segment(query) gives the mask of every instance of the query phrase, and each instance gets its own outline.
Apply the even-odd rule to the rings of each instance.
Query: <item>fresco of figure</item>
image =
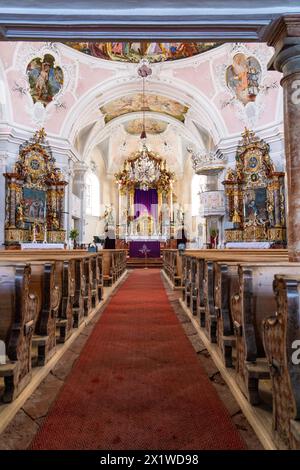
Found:
[[[34,103],[41,102],[45,107],[52,101],[54,97],[61,89],[63,85],[63,73],[61,68],[55,65],[55,58],[49,54],[46,54],[43,59],[39,58],[35,58],[27,65],[27,75],[29,83],[31,95]]]
[[[259,85],[261,78],[261,66],[255,57],[246,57],[244,53],[239,53],[234,56],[232,64],[227,68],[226,77],[227,86],[233,91],[237,99],[245,105],[249,102],[254,102],[259,92]]]

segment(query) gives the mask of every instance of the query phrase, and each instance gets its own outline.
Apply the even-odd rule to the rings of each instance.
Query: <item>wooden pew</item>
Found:
[[[3,401],[9,402],[16,398],[31,379],[31,367],[35,365],[44,365],[56,351],[56,343],[62,336],[64,341],[71,333],[77,315],[78,325],[84,312],[84,298],[88,292],[87,313],[98,305],[103,295],[103,253],[89,253],[85,251],[79,252],[75,250],[35,250],[31,251],[7,250],[0,253],[0,340],[5,342],[8,359],[7,364],[0,364],[0,377],[4,378],[4,392]],[[118,256],[116,277],[120,276],[121,271],[126,268],[126,255]],[[58,338],[56,330],[58,323],[60,332]]]
[[[263,320],[263,340],[271,375],[273,394],[273,430],[275,438],[279,437],[292,449],[300,449],[300,354],[295,352],[300,346],[300,276],[277,274],[275,277],[273,286],[275,295],[276,305],[276,312]]]
[[[240,264],[238,269],[239,281],[239,292],[234,295],[231,300],[232,304],[231,309],[233,317],[234,330],[236,339],[236,366],[237,380],[243,392],[245,393],[251,404],[255,405],[260,402],[259,389],[259,380],[266,379],[270,377],[270,372],[268,363],[263,345],[263,320],[276,311],[276,304],[272,287],[275,274],[279,272],[290,275],[294,273],[294,275],[300,274],[300,263],[276,262],[271,263],[261,262],[249,262]]]
[[[163,269],[167,276],[170,280],[173,287],[172,289],[181,288],[182,284],[182,257],[177,249],[162,249],[163,265]]]
[[[219,255],[214,255],[214,259],[205,259],[202,261],[204,268],[200,268],[204,276],[202,284],[203,286],[203,293],[204,309],[202,309],[202,317],[205,316],[204,327],[211,342],[217,342],[217,335],[218,309],[216,309],[215,298],[216,290],[215,292],[216,281],[215,277],[216,267],[216,263],[219,259]],[[274,254],[275,249],[265,253],[250,252],[246,254],[236,253],[231,254],[226,252],[221,254],[221,259],[235,262],[237,267],[241,262],[245,262],[249,260],[266,262],[273,261],[281,261],[283,262],[288,260],[287,254],[283,255]]]
[[[126,268],[126,262],[127,250],[123,249],[102,249],[101,252],[103,256],[103,279],[104,285],[108,286],[113,285],[120,276],[125,272]]]
[[[239,288],[238,267],[240,262],[244,262],[250,258],[254,261],[263,261],[266,263],[277,261],[287,262],[287,255],[282,256],[269,252],[265,254],[242,256],[238,255],[236,260],[231,259],[230,261],[216,261],[206,260],[208,282],[203,285],[209,291],[206,295],[206,307],[204,311],[212,312],[207,321],[207,328],[208,334],[213,335],[221,351],[223,360],[227,367],[232,367],[232,351],[236,341],[233,329],[233,322],[231,310],[231,299],[234,294],[238,292]],[[215,311],[215,316],[214,320],[216,323],[212,324],[212,318]]]
[[[63,342],[70,336],[73,327],[77,327],[82,323],[84,316],[89,314],[93,305],[96,306],[103,296],[103,280],[102,253],[90,253],[85,250],[40,250],[12,251],[7,250],[0,253],[0,259],[15,259],[19,258],[30,262],[33,260],[39,260],[43,261],[52,260],[56,263],[58,271],[62,271],[62,298],[58,313],[57,324],[59,331],[58,342]]]
[[[245,260],[255,257],[259,260],[265,259],[265,256],[271,256],[276,259],[286,261],[288,258],[287,250],[231,250],[225,249],[223,250],[194,250],[190,252],[186,251],[183,257],[183,284],[184,286],[183,299],[188,307],[190,307],[191,297],[197,296],[196,307],[192,302],[193,313],[199,316],[201,326],[206,328],[208,335],[212,342],[216,342],[216,329],[217,321],[214,302],[214,268],[213,263],[222,259],[227,260]]]
[[[38,311],[37,299],[29,290],[31,271],[30,265],[24,263],[16,265],[8,263],[0,263],[0,340],[5,342],[7,360],[6,364],[0,364],[0,377],[4,377],[4,392],[2,400],[7,403],[13,401],[21,392],[29,382],[31,378],[31,360],[32,338],[33,333],[37,319]]]
[[[29,282],[29,289],[31,294],[34,294],[37,300],[38,316],[35,324],[34,333],[32,340],[33,346],[37,353],[35,359],[35,365],[44,365],[51,357],[55,353],[56,339],[56,320],[61,300],[62,273],[54,262],[48,261],[28,260],[28,258],[20,256],[20,257],[15,256],[13,260],[0,256],[0,263],[5,265],[9,263],[16,266],[25,264],[24,262],[30,263],[31,270],[31,274]]]

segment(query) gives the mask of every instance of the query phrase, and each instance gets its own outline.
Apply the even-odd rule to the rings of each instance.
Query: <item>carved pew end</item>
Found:
[[[0,377],[4,377],[4,391],[2,397],[2,401],[5,403],[10,403],[17,398],[17,397],[24,389],[30,381],[32,376],[31,371],[28,373],[18,382],[19,372],[19,366],[17,362],[7,362],[6,364],[0,365]]]
[[[32,360],[33,364],[31,365],[36,366],[44,366],[51,358],[55,353],[56,351],[56,347],[50,344],[50,337],[48,336],[42,336],[34,335],[32,339],[32,344],[35,349],[37,349],[37,357]]]
[[[246,391],[248,400],[251,405],[258,405],[261,401],[259,393],[259,380],[270,379],[270,373],[269,366],[265,358],[258,358],[255,363],[245,362],[246,386]]]

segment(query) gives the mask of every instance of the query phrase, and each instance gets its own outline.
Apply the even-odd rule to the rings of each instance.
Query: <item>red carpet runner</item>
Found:
[[[132,272],[107,306],[91,335],[43,425],[32,443],[32,449],[156,449],[160,450],[167,449],[243,449],[244,445],[227,412],[202,367],[169,302],[158,270],[139,271]]]

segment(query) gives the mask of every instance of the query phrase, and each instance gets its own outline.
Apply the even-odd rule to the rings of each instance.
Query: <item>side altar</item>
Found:
[[[65,187],[68,183],[63,180],[61,172],[57,166],[48,143],[45,139],[46,135],[43,128],[35,133],[33,137],[20,146],[18,159],[12,171],[4,174],[6,182],[6,196],[5,245],[9,246],[30,243],[35,244],[39,242],[54,244],[64,243],[66,238],[66,232],[64,228],[64,209]]]
[[[229,169],[223,183],[225,188],[227,221],[232,224],[231,228],[225,229],[225,237],[226,247],[245,247],[246,243],[255,243],[257,248],[271,246],[286,246],[286,231],[284,185],[285,173],[276,170],[269,153],[269,145],[263,140],[258,138],[253,131],[245,130],[236,152],[236,169]]]

